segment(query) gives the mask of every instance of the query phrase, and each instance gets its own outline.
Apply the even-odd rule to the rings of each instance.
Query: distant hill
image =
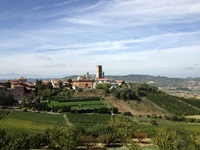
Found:
[[[116,80],[124,80],[125,82],[142,83],[149,83],[157,86],[164,87],[168,86],[175,87],[181,87],[185,84],[190,81],[199,81],[200,83],[200,78],[171,78],[163,76],[158,76],[142,75],[137,75],[131,74],[133,75],[123,75],[125,76],[117,75],[109,75],[105,77],[108,78]],[[65,77],[68,78],[75,79],[79,76],[75,75],[72,75],[72,76]]]
[[[1,80],[6,79],[13,79],[18,78],[22,76],[26,78],[41,78],[41,76],[40,75],[32,74],[20,74],[12,72],[13,73],[4,74],[0,74],[0,78]]]
[[[176,78],[170,78],[162,76],[158,76],[142,75],[126,75],[124,76],[107,76],[107,78],[117,79],[126,81],[126,82],[143,83],[149,83],[154,84],[158,86],[170,86],[170,85],[172,86],[182,84],[185,80],[186,79]]]

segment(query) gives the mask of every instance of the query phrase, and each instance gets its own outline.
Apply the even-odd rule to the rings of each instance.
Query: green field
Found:
[[[64,126],[66,125],[66,121],[62,114],[46,114],[33,112],[11,111],[11,113],[0,120],[0,126],[1,128],[5,128],[7,131],[12,133],[13,130],[17,130],[26,131],[29,133],[34,133],[41,132],[45,131],[45,129],[54,127],[55,126]],[[174,122],[162,119],[156,119],[157,124],[159,125],[151,125],[150,121],[151,123],[152,118],[147,118],[146,116],[140,117],[135,117],[129,116],[131,117],[126,117],[129,121],[134,123],[134,126],[135,130],[140,130],[146,132],[151,136],[151,132],[158,130],[163,130],[169,127],[177,128],[182,128],[188,130],[192,132],[200,133],[200,125],[198,124],[192,123],[178,122]],[[110,122],[112,117],[115,117],[108,114],[74,114],[68,113],[67,116],[68,120],[75,126],[77,127],[81,127],[87,130],[93,129],[93,128],[101,126],[108,125]]]
[[[0,126],[1,128],[5,128],[9,132],[16,129],[17,130],[21,130],[26,131],[30,133],[41,132],[48,128],[51,128],[58,125],[66,125],[63,115],[57,114],[46,114],[31,112],[14,111],[10,111],[12,112],[7,116],[1,119],[0,122]]]
[[[96,125],[103,125],[108,124],[111,120],[111,118],[112,116],[108,114],[67,114],[67,116],[69,120],[72,124],[76,126],[80,126],[84,128],[88,128]]]
[[[51,102],[49,104],[50,107],[55,106],[71,106],[72,109],[76,109],[77,107],[82,108],[98,108],[108,106],[104,103],[106,102],[102,100],[97,100],[93,101],[95,100],[87,101],[82,101],[66,102],[62,102],[51,100]]]

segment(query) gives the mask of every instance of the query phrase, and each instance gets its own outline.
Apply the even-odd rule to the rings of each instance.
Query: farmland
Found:
[[[100,100],[96,100],[84,101],[85,100],[79,101],[75,101],[77,100],[67,102],[63,102],[52,100],[51,101],[49,104],[50,107],[55,106],[69,106],[73,109],[76,109],[77,107],[82,108],[96,108],[105,107],[106,105],[105,101],[98,99]]]
[[[69,120],[72,124],[76,126],[80,126],[84,128],[88,128],[96,125],[103,125],[108,124],[111,120],[111,115],[105,114],[67,114],[67,116]]]
[[[200,103],[200,101],[192,100],[191,101],[186,99],[176,97],[168,95],[169,94],[161,93],[147,93],[148,97],[148,101],[149,100],[158,106],[162,108],[168,112],[174,115],[182,116],[183,115],[199,115],[200,113],[199,109],[194,108],[192,105],[195,105]]]
[[[71,124],[78,129],[83,129],[87,134],[98,135],[100,131],[105,132],[112,123],[112,118],[115,117],[121,116],[123,115],[95,114],[74,114],[70,113],[60,114],[51,114],[31,112],[16,111],[12,111],[7,115],[1,119],[0,123],[0,127],[5,128],[7,133],[11,135],[17,131],[24,131],[32,135],[33,135],[39,132],[42,133],[48,128],[52,128],[56,126],[65,126]],[[158,125],[152,125],[151,122],[153,117],[148,118],[146,114],[142,116],[123,116],[127,123],[131,123],[132,127],[131,133],[133,134],[136,131],[147,133],[148,137],[152,137],[155,133],[155,131],[165,131],[168,127],[185,129],[193,133],[200,133],[199,124],[193,123],[188,124],[184,122],[174,122],[166,120],[163,118],[161,119],[157,118],[155,119]],[[152,150],[155,148],[151,145]],[[69,120],[67,125],[66,120]],[[127,124],[122,124],[125,125]]]
[[[65,122],[62,115],[56,114],[47,114],[28,112],[14,111],[10,111],[12,112],[7,116],[0,120],[0,127],[2,127],[8,130],[8,132],[12,131],[13,130],[21,130],[26,131],[30,133],[41,132],[48,128],[51,128],[55,126],[61,125],[61,126],[65,125]]]

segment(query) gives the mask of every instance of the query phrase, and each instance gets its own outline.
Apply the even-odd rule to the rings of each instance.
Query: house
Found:
[[[85,79],[81,79],[77,80],[73,80],[72,82],[72,86],[74,90],[75,89],[78,87],[78,88],[87,89],[87,88],[92,89],[93,87],[93,80]]]
[[[23,98],[34,96],[35,96],[36,92],[35,86],[31,83],[29,81],[28,83],[26,78],[21,77],[19,78],[14,80],[10,80],[6,81],[0,83],[0,87],[5,94],[8,95],[13,95],[14,99],[17,100],[21,100]]]

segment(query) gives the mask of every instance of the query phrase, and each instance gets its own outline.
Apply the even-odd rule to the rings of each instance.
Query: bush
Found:
[[[28,109],[27,107],[23,107],[21,110],[26,112]]]
[[[67,127],[66,128],[64,127],[56,127],[52,129],[49,130],[49,137],[51,145],[51,148],[56,149],[72,150],[76,149],[77,143],[78,145],[79,135],[77,131],[74,127],[70,126]]]
[[[54,112],[58,112],[58,110],[62,110],[62,112],[70,112],[71,111],[71,107],[69,106],[52,106],[52,111]]]
[[[158,131],[154,137],[152,139],[153,144],[155,144],[159,149],[160,150],[198,150],[199,148],[197,144],[194,139],[192,139],[191,135],[186,131],[182,129],[175,129],[169,128],[164,131]]]
[[[112,112],[116,114],[117,112],[118,114],[118,108],[117,107],[113,107],[112,110]]]
[[[62,109],[60,109],[56,112],[61,113],[63,112]]]
[[[131,112],[127,111],[129,112],[124,112],[123,115],[126,116],[133,116]]]
[[[157,125],[159,124],[155,121],[157,120],[152,120],[151,123],[153,125]]]
[[[99,108],[95,108],[94,111],[96,113],[108,113],[108,108],[106,107],[101,107]]]
[[[186,118],[186,120],[184,121],[194,123],[196,119],[194,118]]]
[[[115,137],[110,133],[106,133],[108,134],[100,134],[97,138],[98,142],[108,144],[114,141],[115,139]]]
[[[31,108],[32,111],[36,111],[36,108],[34,107]]]
[[[151,118],[157,119],[159,117],[155,114],[152,114]]]
[[[147,134],[143,132],[135,132],[134,134],[134,138],[137,138],[139,141],[140,143],[143,139],[147,138]]]

